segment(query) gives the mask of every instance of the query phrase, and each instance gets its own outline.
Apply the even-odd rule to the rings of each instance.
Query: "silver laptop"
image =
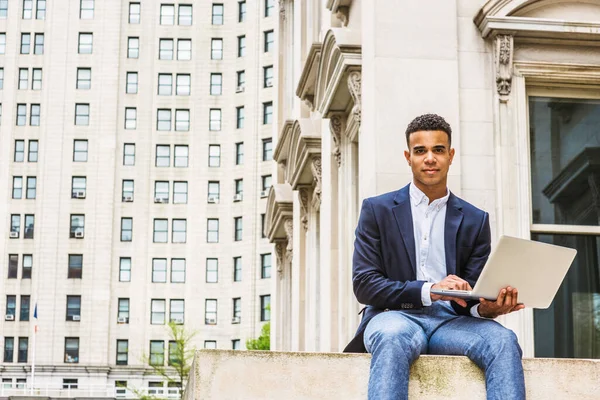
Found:
[[[573,261],[577,251],[573,249],[534,241],[505,236],[501,236],[499,241],[484,267],[478,280],[472,291],[432,289],[431,293],[439,295],[450,296],[467,299],[482,299],[495,300],[500,290],[508,286],[518,289],[518,302],[529,308],[545,309],[549,307]]]

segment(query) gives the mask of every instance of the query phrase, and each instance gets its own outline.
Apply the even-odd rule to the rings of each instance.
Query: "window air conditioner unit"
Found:
[[[235,324],[239,324],[241,320],[241,317],[237,316],[236,316],[232,318],[232,323]]]
[[[85,198],[86,196],[86,192],[84,191],[77,191],[73,193],[74,196],[72,197],[77,198]]]
[[[239,86],[237,86],[236,89],[236,93],[239,93],[244,92],[245,88],[245,86],[241,85]]]
[[[240,192],[240,194],[235,194],[233,198],[234,202],[237,202],[242,201],[243,196]]]
[[[18,238],[19,236],[19,232],[11,231],[9,235],[11,239],[12,238]]]
[[[129,196],[123,196],[123,202],[133,202],[133,196],[127,195]]]
[[[207,202],[210,203],[218,203],[219,199],[217,196],[208,196]]]
[[[155,196],[154,202],[157,203],[167,203],[168,201],[168,199],[164,197],[158,196],[156,198]]]
[[[268,87],[272,87],[273,85],[272,78],[268,78],[267,80],[266,78],[265,86]]]
[[[268,197],[269,191],[270,190],[262,190],[260,193],[261,198],[263,198]]]
[[[74,233],[74,237],[77,238],[83,238],[84,236],[84,232],[82,231],[75,231]]]
[[[176,324],[183,324],[184,322],[183,318],[173,318],[172,321]]]
[[[72,321],[80,321],[81,319],[80,315],[73,315],[72,317]]]
[[[117,319],[117,323],[121,324],[125,324],[128,323],[128,318],[126,317],[118,317]]]
[[[6,316],[5,314],[5,320],[8,321],[13,321],[15,320],[15,316],[11,314],[7,314]]]
[[[213,325],[217,324],[216,323],[216,318],[206,318],[205,320],[206,324]]]

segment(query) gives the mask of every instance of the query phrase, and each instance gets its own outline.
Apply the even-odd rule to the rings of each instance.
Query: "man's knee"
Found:
[[[419,357],[425,342],[423,332],[417,327],[402,319],[384,316],[380,318],[375,318],[369,324],[365,332],[365,344],[370,353],[377,350],[386,351],[393,351],[401,353],[399,356],[404,354],[412,361]]]
[[[489,327],[483,332],[479,332],[482,334],[479,340],[474,341],[474,350],[477,349],[476,353],[471,351],[469,357],[478,364],[483,367],[484,365],[489,364],[500,355],[517,354],[522,357],[522,352],[516,335],[513,331],[494,322],[494,325]]]

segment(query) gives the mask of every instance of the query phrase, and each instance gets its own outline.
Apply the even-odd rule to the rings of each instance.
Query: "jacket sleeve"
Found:
[[[364,199],[362,206],[359,221],[355,233],[355,237],[353,260],[353,286],[355,295],[360,303],[382,309],[419,309],[423,307],[421,300],[421,291],[424,281],[407,281],[403,282],[390,280],[386,275],[382,259],[381,246],[381,234],[375,216],[373,207],[369,199]]]
[[[489,214],[485,211],[482,221],[472,252],[467,262],[461,272],[462,278],[469,282],[470,286],[474,287],[489,256],[491,251],[491,232],[489,220]],[[471,300],[467,302],[467,308],[463,307],[454,302],[451,303],[455,311],[460,315],[471,315],[470,310],[474,305],[479,304],[479,300]]]

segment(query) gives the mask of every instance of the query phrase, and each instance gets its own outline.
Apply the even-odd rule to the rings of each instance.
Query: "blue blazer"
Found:
[[[398,191],[392,192],[364,200],[355,234],[353,262],[353,288],[358,301],[366,306],[361,312],[363,316],[356,335],[343,351],[348,352],[366,352],[363,341],[364,331],[370,319],[386,309],[404,310],[408,312],[419,312],[423,307],[421,299],[421,291],[424,281],[416,281],[416,255],[409,189],[408,185]],[[488,213],[479,209],[450,193],[447,205],[444,236],[447,274],[454,274],[464,279],[474,286],[490,253],[491,236]],[[466,308],[450,302],[459,315],[470,315],[470,309],[478,301],[469,301]]]

